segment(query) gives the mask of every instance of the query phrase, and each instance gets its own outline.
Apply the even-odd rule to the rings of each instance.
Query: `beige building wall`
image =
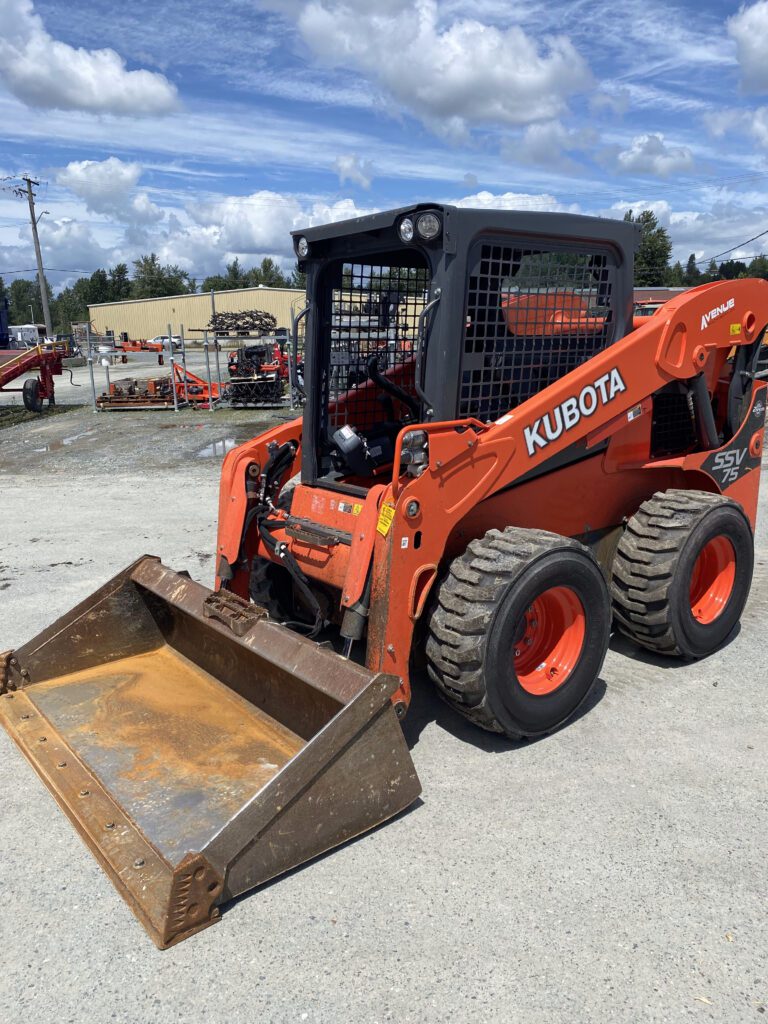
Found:
[[[114,331],[116,337],[126,331],[131,340],[147,339],[166,333],[170,322],[173,334],[178,334],[180,325],[184,326],[185,335],[191,340],[202,337],[202,330],[206,328],[212,312],[211,292],[89,305],[89,315],[96,333],[103,334],[108,330]],[[277,326],[291,328],[292,309],[298,311],[304,306],[305,294],[301,289],[261,288],[257,287],[214,292],[215,312],[238,312],[256,309],[274,315],[277,320]]]

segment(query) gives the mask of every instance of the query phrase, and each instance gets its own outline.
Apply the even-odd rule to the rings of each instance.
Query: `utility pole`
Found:
[[[40,184],[27,176],[22,178],[26,185],[26,193],[29,206],[33,238],[36,256],[40,294],[47,337],[52,338],[53,331],[48,299],[47,288],[44,273],[41,250],[38,234],[38,219],[35,214],[33,186]]]

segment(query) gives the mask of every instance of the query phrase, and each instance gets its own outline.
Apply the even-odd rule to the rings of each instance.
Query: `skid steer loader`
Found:
[[[635,225],[570,215],[470,210],[430,203],[294,233],[294,248],[307,281],[303,415],[234,449],[222,464],[216,586],[213,591],[145,556],[31,641],[3,658],[0,718],[157,943],[168,946],[216,920],[226,900],[376,825],[414,802],[420,787],[399,723],[409,704],[411,666],[421,658],[444,699],[475,724],[517,738],[543,735],[564,723],[586,699],[601,669],[612,624],[653,653],[694,658],[710,654],[732,634],[749,593],[766,402],[760,348],[768,317],[768,282],[741,280],[703,285],[676,298],[636,330],[631,329]],[[338,345],[333,330],[340,314],[362,325],[381,292],[398,293],[398,329],[382,365],[377,339],[361,328],[355,345]]]

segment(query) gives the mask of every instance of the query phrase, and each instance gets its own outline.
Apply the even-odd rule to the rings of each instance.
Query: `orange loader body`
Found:
[[[745,428],[721,447],[722,465],[730,466],[729,453],[747,450],[747,471],[732,481],[714,468],[711,451],[654,461],[649,458],[651,419],[649,396],[667,383],[704,371],[710,395],[717,391],[728,357],[735,347],[752,344],[768,318],[768,283],[758,279],[706,284],[669,301],[661,311],[608,349],[495,422],[461,421],[417,424],[429,434],[430,469],[419,478],[405,480],[397,473],[372,487],[361,507],[342,512],[336,492],[297,485],[291,513],[353,532],[351,545],[322,549],[285,534],[285,540],[306,575],[340,588],[342,605],[350,608],[361,596],[369,563],[374,571],[366,664],[370,669],[397,674],[403,682],[392,700],[407,705],[410,699],[409,664],[415,629],[444,559],[500,523],[539,528],[585,541],[622,523],[655,491],[678,487],[726,494],[739,503],[754,529],[764,431],[765,383],[756,384]],[[246,467],[253,462],[264,464],[270,442],[296,441],[295,467],[300,465],[301,419],[271,430],[228,453],[223,466],[220,491],[218,553],[233,564],[237,559],[247,507]],[[587,390],[589,410],[594,383],[618,371],[623,384],[572,428],[528,454],[524,431]],[[602,440],[609,441],[603,454],[505,490],[545,460],[582,438],[588,450]],[[702,320],[711,310],[734,301],[729,314],[702,330]],[[229,588],[247,599],[248,579],[243,572],[232,580]],[[270,556],[264,545],[254,539],[248,555]],[[407,511],[415,502],[419,508],[415,515]]]

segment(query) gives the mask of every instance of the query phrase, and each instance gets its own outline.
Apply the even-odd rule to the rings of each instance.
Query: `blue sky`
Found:
[[[268,254],[290,266],[290,228],[427,199],[477,205],[621,215],[626,208],[652,207],[671,232],[677,258],[707,258],[768,228],[768,0],[742,5],[728,3],[607,0],[513,3],[502,0],[393,0],[382,6],[356,0],[171,0],[117,4],[103,0],[0,0],[0,176],[29,172],[40,179],[41,239],[50,277],[57,289],[75,276],[152,250],[201,278],[237,255],[247,266]],[[33,266],[25,204],[0,192],[0,275]],[[761,240],[735,250],[740,257],[763,251]]]

